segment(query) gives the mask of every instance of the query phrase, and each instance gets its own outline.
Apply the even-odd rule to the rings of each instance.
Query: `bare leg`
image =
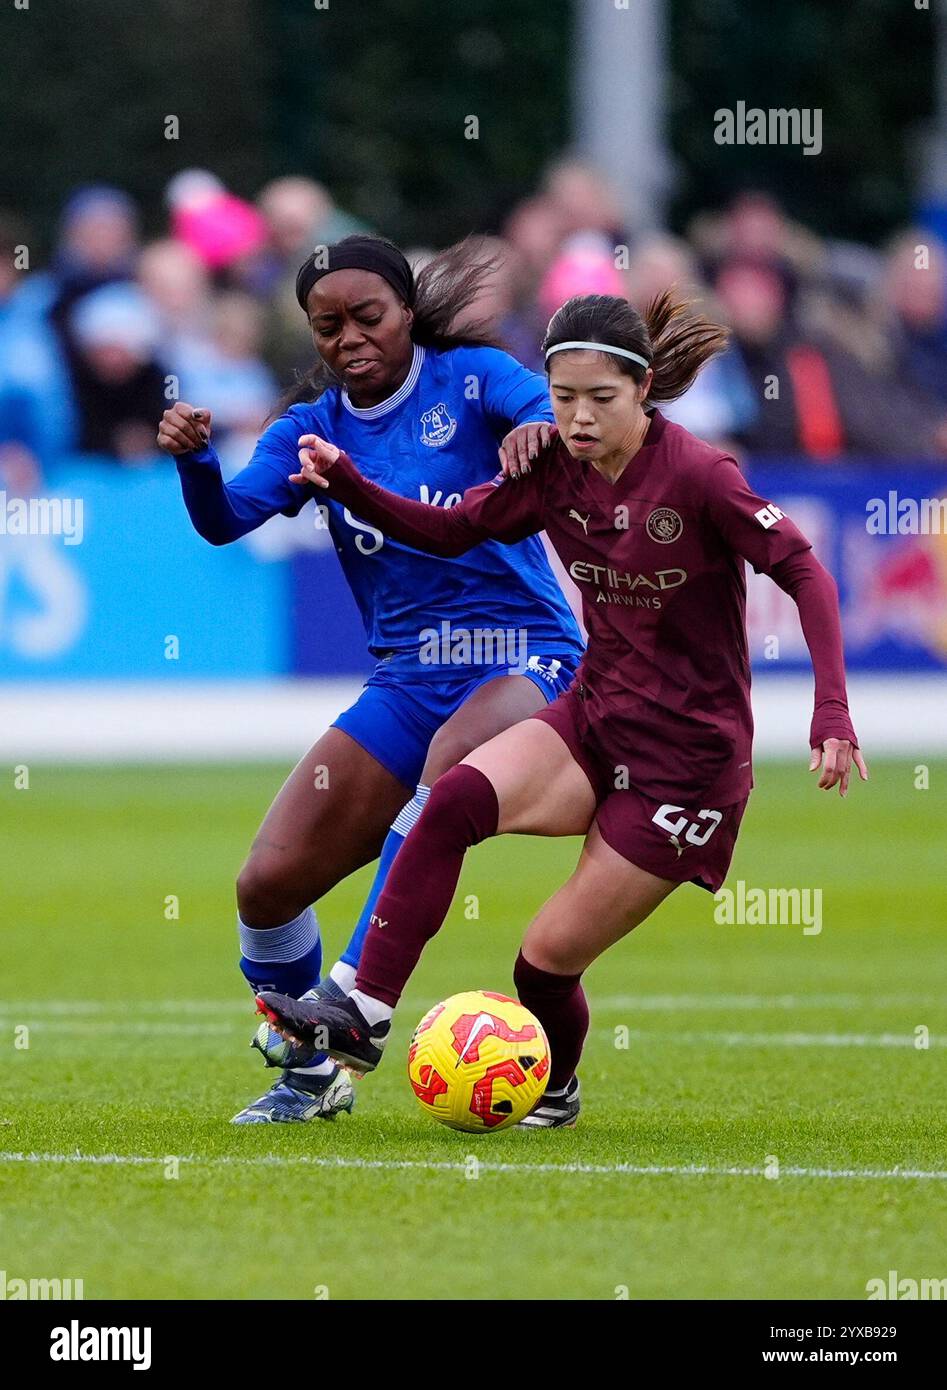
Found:
[[[392,819],[410,796],[410,790],[355,741],[339,729],[331,728],[317,741],[292,772],[268,811],[237,881],[238,906],[242,920],[253,928],[276,928],[299,914],[344,878],[376,857]]]
[[[545,697],[534,682],[527,677],[517,674],[495,678],[478,687],[438,731],[431,742],[420,782],[430,787],[441,775],[476,749],[504,731],[545,707]]]
[[[463,765],[477,768],[493,785],[500,813],[495,834],[516,833],[550,836],[560,836],[585,833],[590,825],[596,806],[595,795],[586,775],[572,757],[566,744],[549,725],[539,720],[528,720],[491,740],[463,759]]]
[[[601,954],[649,916],[678,884],[674,881],[659,878],[628,862],[603,840],[596,825],[592,825],[573,875],[543,906],[526,931],[522,947],[524,956],[536,967],[556,974],[580,974]]]

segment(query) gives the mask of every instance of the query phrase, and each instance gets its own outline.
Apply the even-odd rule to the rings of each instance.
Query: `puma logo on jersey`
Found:
[[[388,924],[387,919],[382,919],[373,913],[370,918],[370,924],[381,929],[385,928]]]
[[[673,834],[668,837],[670,842],[676,849],[678,858],[682,855],[684,847],[680,843],[677,834]]]
[[[767,505],[754,513],[755,517],[766,530],[783,518],[784,514],[779,507],[769,502]]]
[[[580,523],[586,536],[588,533],[587,529],[590,518],[590,514],[584,517],[579,514],[575,509],[570,509],[569,514],[568,513],[569,519],[574,519]]]

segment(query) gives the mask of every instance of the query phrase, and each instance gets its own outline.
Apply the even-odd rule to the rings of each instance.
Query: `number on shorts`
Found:
[[[699,846],[704,845],[722,820],[722,812],[716,810],[704,809],[699,812],[696,821],[690,821],[683,807],[664,802],[652,818],[653,822],[674,836],[680,836],[686,825],[688,828],[683,840],[687,843]],[[670,818],[675,813],[682,813],[674,819]]]

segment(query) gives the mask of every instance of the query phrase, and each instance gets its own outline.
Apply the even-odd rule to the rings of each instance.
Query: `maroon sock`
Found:
[[[556,975],[533,966],[520,951],[514,967],[514,982],[520,1002],[534,1014],[542,1025],[549,1041],[551,1062],[548,1091],[561,1091],[575,1074],[589,1024],[589,1011],[580,975]]]
[[[495,788],[484,774],[469,765],[456,765],[435,782],[423,812],[399,850],[374,910],[357,971],[356,988],[394,1007],[428,940],[438,931],[451,904],[467,848],[495,834],[500,813]]]

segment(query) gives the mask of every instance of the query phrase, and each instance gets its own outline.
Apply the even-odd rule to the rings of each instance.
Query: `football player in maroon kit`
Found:
[[[571,299],[551,318],[543,345],[557,426],[531,466],[520,453],[495,480],[473,488],[450,510],[401,498],[364,479],[348,456],[315,435],[300,438],[301,481],[320,487],[396,540],[437,555],[457,555],[489,538],[512,543],[543,529],[581,592],[589,646],[572,687],[549,706],[482,745],[436,782],[425,810],[402,846],[376,907],[353,991],[346,1000],[301,1001],[266,991],[257,1002],[273,1025],[296,1040],[317,1045],[356,1071],[371,1071],[380,1059],[394,1008],[423,948],[447,915],[467,848],[495,834],[586,835],[579,865],[528,926],[513,973],[520,1000],[539,1018],[550,1041],[551,1069],[547,1092],[525,1124],[548,1127],[574,1123],[580,1105],[576,1071],[590,1017],[580,979],[590,963],[647,917],[683,881],[717,891],[725,878],[752,782],[750,674],[746,629],[744,560],[769,575],[797,604],[815,675],[810,770],[821,768],[819,787],[847,792],[853,760],[863,780],[869,775],[848,713],[837,589],[805,537],[778,506],[753,492],[733,459],[665,418],[655,406],[683,394],[705,362],[725,345],[726,333],[665,292],[641,315],[621,297],[584,296]]]

